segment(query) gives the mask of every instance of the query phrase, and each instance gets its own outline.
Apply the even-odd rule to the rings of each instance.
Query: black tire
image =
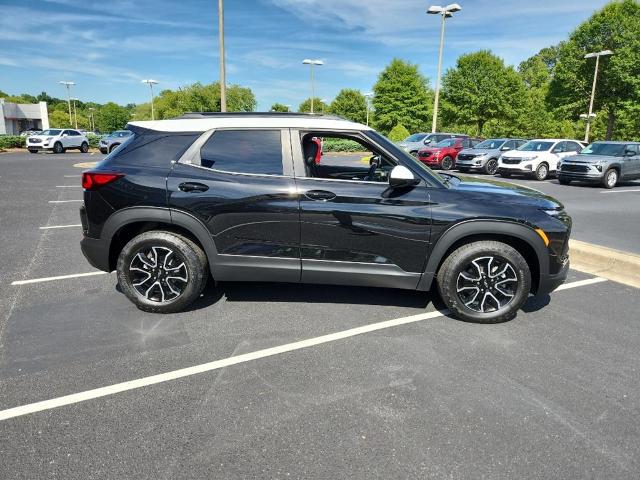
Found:
[[[511,178],[512,174],[511,172],[501,171],[500,170],[499,174],[501,177],[506,178]]]
[[[609,168],[605,173],[602,179],[602,186],[605,188],[610,189],[614,188],[617,184],[619,180],[619,174],[617,170],[613,168]]]
[[[38,150],[30,150],[28,151],[32,154],[36,154],[39,153]]]
[[[128,242],[119,254],[117,265],[118,284],[125,295],[141,310],[154,313],[174,313],[184,309],[200,296],[207,282],[208,274],[208,265],[206,255],[198,245],[184,236],[169,231],[148,231],[137,236]],[[149,276],[140,282],[140,273]]]
[[[541,162],[536,169],[534,173],[534,178],[539,181],[543,181],[544,180],[548,177],[549,173],[549,167],[547,163],[545,162]]]
[[[458,167],[458,171],[462,173],[467,173],[471,170],[468,168]]]
[[[451,170],[453,166],[453,161],[451,157],[449,156],[445,156],[442,161],[441,164],[441,168],[444,170]]]
[[[109,151],[105,148],[100,148],[100,152],[103,154],[107,154],[108,152]]]
[[[121,144],[114,144],[109,147],[109,153],[110,153]]]
[[[53,150],[52,150],[54,154],[59,154],[64,153],[65,150],[60,142],[56,142],[53,147]]]
[[[522,255],[512,247],[504,243],[496,241],[477,241],[460,247],[448,256],[438,271],[437,280],[440,295],[449,310],[460,320],[481,323],[497,323],[512,320],[527,299],[531,286],[531,275],[529,267]],[[494,276],[486,275],[495,267]]]
[[[562,177],[558,177],[558,180],[561,185],[569,185],[572,181],[573,180]]]
[[[418,151],[416,150],[412,151],[411,150],[410,154],[415,157],[417,157]]]
[[[485,164],[483,168],[484,173],[491,175],[495,175],[498,169],[498,160],[493,158],[488,160]]]
[[[89,146],[87,142],[83,142],[81,145],[80,150],[83,153],[87,153],[89,149]]]

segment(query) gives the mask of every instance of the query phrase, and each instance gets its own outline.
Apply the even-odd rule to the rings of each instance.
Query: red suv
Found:
[[[455,161],[459,152],[464,149],[468,148],[472,148],[479,143],[481,139],[465,137],[458,137],[443,140],[432,147],[425,147],[419,150],[417,156],[418,160],[432,168],[440,168],[446,170],[451,170],[455,165]]]

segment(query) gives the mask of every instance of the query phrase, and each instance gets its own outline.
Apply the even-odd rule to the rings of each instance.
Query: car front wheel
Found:
[[[451,170],[451,169],[453,166],[453,161],[451,157],[449,156],[445,156],[442,161],[441,166],[442,169],[445,170]]]
[[[465,321],[484,323],[497,323],[511,320],[526,301],[531,287],[531,274],[528,264],[520,253],[509,245],[496,241],[477,241],[460,247],[446,258],[437,275],[438,288],[441,296],[448,309],[457,317]]]
[[[117,267],[118,282],[123,293],[141,310],[154,313],[174,313],[182,310],[199,297],[207,283],[208,271],[206,255],[198,245],[184,236],[169,231],[149,231],[136,236],[125,245],[118,258]]]
[[[549,173],[549,168],[547,164],[545,163],[541,163],[536,169],[534,173],[535,179],[539,181],[542,181],[546,179]]]
[[[61,143],[60,142],[56,142],[53,147],[53,153],[58,154],[60,154],[64,152],[64,149]]]
[[[603,178],[603,186],[608,189],[612,189],[613,188],[617,185],[619,177],[618,172],[616,169],[610,168],[612,169],[607,170]]]
[[[484,167],[484,170],[486,174],[493,175],[497,172],[498,168],[498,161],[495,159],[492,159],[488,160]]]

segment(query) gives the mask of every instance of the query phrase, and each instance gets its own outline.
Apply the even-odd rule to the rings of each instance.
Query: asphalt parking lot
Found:
[[[189,312],[162,316],[139,312],[116,288],[115,274],[55,279],[51,277],[93,272],[80,253],[78,209],[82,195],[77,164],[103,157],[72,153],[61,155],[0,154],[0,281],[4,292],[0,304],[0,479],[91,478],[633,478],[640,469],[640,296],[636,289],[573,271],[566,285],[548,298],[531,299],[515,320],[499,325],[471,325],[445,316],[435,295],[395,290],[301,285],[213,284]],[[638,239],[638,193],[602,194],[600,189],[558,186],[552,181],[532,185],[546,192],[563,189],[558,196],[574,217],[576,237],[588,241],[633,236],[608,246],[624,249]],[[602,212],[628,207],[630,213],[604,221]]]

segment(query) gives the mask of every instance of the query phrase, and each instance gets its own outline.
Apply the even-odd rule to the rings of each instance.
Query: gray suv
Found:
[[[496,139],[488,139],[476,145],[475,147],[463,150],[458,154],[456,162],[457,168],[460,172],[465,173],[471,170],[479,170],[492,175],[496,173],[498,168],[498,160],[501,154],[507,151],[514,150],[527,142],[523,139],[505,138],[500,138]]]
[[[115,131],[110,134],[105,136],[100,139],[99,146],[101,153],[105,154],[109,153],[125,141],[128,137],[132,135],[132,132],[128,130],[118,130],[120,131]]]
[[[604,188],[614,188],[620,180],[627,180],[640,179],[640,142],[623,142],[601,141],[590,144],[577,155],[567,157],[558,163],[558,177],[560,184],[567,185],[572,181],[583,181],[593,183],[600,183]]]
[[[419,150],[425,146],[434,146],[441,141],[446,139],[464,137],[469,136],[464,134],[444,133],[416,133],[411,135],[404,140],[398,143],[399,147],[413,155],[416,156]]]

